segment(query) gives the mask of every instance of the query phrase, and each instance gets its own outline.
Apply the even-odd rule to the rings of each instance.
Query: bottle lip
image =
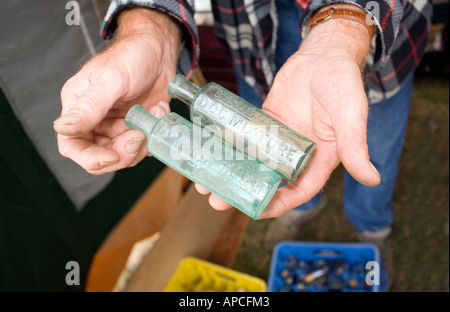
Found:
[[[201,88],[190,81],[182,74],[178,74],[173,77],[169,83],[168,88],[168,94],[173,98],[177,99],[186,104],[191,105],[193,102],[197,94],[201,89]]]
[[[128,128],[141,131],[147,137],[151,131],[158,121],[159,119],[151,114],[141,105],[137,104],[132,107],[128,112],[125,118],[125,124]]]
[[[300,165],[297,169],[295,175],[289,181],[291,182],[297,180],[301,174],[302,174],[306,167],[309,163],[313,156],[315,152],[316,144],[314,143],[305,151],[305,155],[303,159],[300,163]]]

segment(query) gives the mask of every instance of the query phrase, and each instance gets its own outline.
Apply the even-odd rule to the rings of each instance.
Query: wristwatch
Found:
[[[370,14],[363,9],[355,5],[347,5],[347,3],[344,7],[329,5],[323,8],[318,10],[310,19],[305,25],[311,27],[324,22],[331,19],[345,19],[354,21],[359,23],[366,27],[369,32],[371,38],[375,32],[377,28]]]

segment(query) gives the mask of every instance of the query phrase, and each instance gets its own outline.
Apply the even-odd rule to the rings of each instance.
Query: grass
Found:
[[[412,104],[404,149],[401,160],[393,203],[395,211],[394,231],[391,237],[391,241],[394,253],[394,262],[395,276],[390,291],[449,291],[449,82],[448,77],[417,76],[415,81]],[[329,205],[325,212],[302,227],[296,238],[300,241],[333,242],[356,242],[356,234],[352,224],[345,218],[342,208],[342,183],[345,171],[341,165],[335,171],[326,187],[325,191],[329,199]],[[270,220],[250,221],[240,250],[235,261],[234,269],[267,280],[272,254],[264,250],[264,235]]]

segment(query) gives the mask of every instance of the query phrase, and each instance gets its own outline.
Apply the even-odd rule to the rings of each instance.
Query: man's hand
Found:
[[[361,71],[370,46],[370,36],[364,26],[352,21],[340,20],[331,20],[313,27],[297,53],[291,57],[276,77],[274,84],[264,104],[264,109],[300,133],[317,143],[315,154],[304,173],[298,180],[279,189],[269,206],[261,217],[271,217],[278,216],[310,199],[323,188],[334,169],[342,162],[347,171],[359,182],[368,186],[374,186],[380,183],[380,176],[369,160],[366,134],[368,113],[368,101],[364,88]]]
[[[300,48],[286,63],[277,74],[273,85],[263,105],[265,111],[303,135],[317,143],[315,154],[308,166],[298,180],[278,189],[274,197],[260,218],[277,217],[310,199],[323,188],[332,172],[341,162],[352,176],[361,183],[368,186],[374,186],[380,183],[380,175],[369,160],[366,132],[368,113],[368,104],[361,73],[370,45],[371,37],[365,27],[357,22],[336,19],[314,26],[303,42]],[[231,206],[212,193],[209,201],[213,207],[219,210],[227,209]],[[207,190],[197,185],[197,190],[203,194],[208,194]]]
[[[178,26],[168,15],[144,8],[133,8],[120,14],[118,22],[119,27],[115,41],[110,47],[90,60],[78,73],[68,80],[61,91],[62,109],[61,117],[54,121],[54,128],[57,133],[58,147],[61,154],[73,160],[90,173],[95,174],[102,174],[135,165],[146,156],[145,138],[141,132],[128,129],[123,122],[128,110],[135,104],[141,104],[159,118],[168,113],[170,109],[168,105],[159,101],[169,102],[170,98],[167,93],[167,86],[170,80],[175,74],[180,46],[180,31]]]

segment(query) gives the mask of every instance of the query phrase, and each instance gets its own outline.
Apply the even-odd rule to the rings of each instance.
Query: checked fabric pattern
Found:
[[[373,43],[373,52],[368,59],[365,74],[369,98],[372,103],[391,97],[397,92],[404,81],[417,67],[424,53],[431,24],[432,10],[432,0],[382,0],[378,1],[368,0],[296,0],[302,17],[299,24],[299,31],[304,36],[308,33],[307,21],[316,10],[328,4],[343,2],[356,4],[373,14],[373,20],[378,28],[378,33]],[[268,92],[275,76],[275,64],[274,66],[277,23],[276,8],[273,0],[211,0],[215,21],[215,28],[217,37],[232,60],[235,68],[246,81],[263,99]],[[193,19],[194,9],[192,0],[112,0],[102,28],[102,37],[111,38],[116,27],[115,17],[124,8],[135,6],[142,6],[163,11],[175,18],[185,27],[184,44],[179,63],[179,71],[189,76],[197,65],[200,51],[197,27]]]

